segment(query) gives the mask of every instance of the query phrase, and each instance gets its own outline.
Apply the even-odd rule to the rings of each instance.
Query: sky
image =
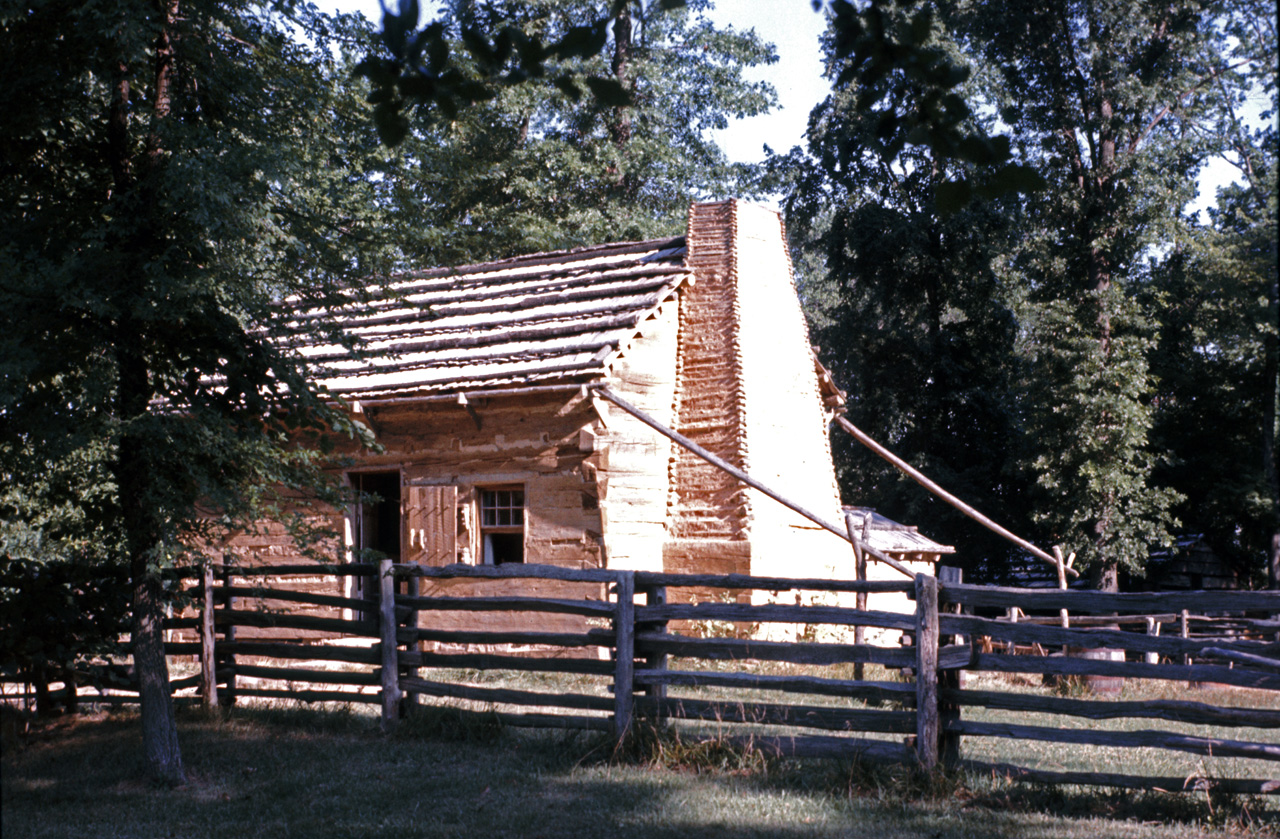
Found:
[[[776,64],[747,69],[747,79],[768,81],[777,91],[780,106],[769,114],[732,122],[727,129],[715,133],[715,138],[731,160],[749,162],[761,161],[765,144],[783,154],[794,146],[803,144],[809,113],[826,95],[829,89],[823,76],[818,41],[824,27],[824,16],[813,11],[809,0],[716,0],[708,17],[720,27],[729,26],[741,30],[753,29],[766,41],[774,44],[779,59]],[[1223,160],[1214,160],[1199,174],[1200,195],[1189,209],[1199,212],[1212,205],[1218,187],[1237,178],[1237,171]],[[327,0],[335,8],[344,11],[360,11],[379,25],[382,13],[379,0]],[[434,4],[426,0],[422,5],[429,10]],[[424,11],[424,19],[431,16],[429,11]]]

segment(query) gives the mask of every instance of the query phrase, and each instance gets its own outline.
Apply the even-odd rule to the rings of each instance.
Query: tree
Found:
[[[993,269],[993,259],[1009,245],[1017,205],[994,200],[993,174],[925,142],[908,142],[899,127],[931,105],[930,77],[899,69],[854,84],[837,49],[838,32],[825,41],[835,90],[810,116],[807,154],[796,150],[773,166],[791,170],[793,182],[785,207],[799,266],[816,265],[817,272],[801,272],[803,295],[817,341],[837,377],[848,390],[850,418],[953,491],[1005,522],[1016,515],[1018,496],[1009,491],[1006,472],[1016,430],[1010,404],[1016,323],[1001,278]],[[968,547],[967,556],[1006,554],[1008,549],[847,436],[833,441],[844,494],[900,520],[929,523],[930,536]],[[970,64],[931,17],[928,30],[915,35],[915,44],[930,66],[969,77]],[[907,30],[928,4],[900,4],[879,18],[882,28]],[[991,145],[989,127],[970,115],[953,124],[953,131]],[[957,204],[944,196],[963,183],[969,194]],[[974,94],[972,80],[956,88],[958,93]]]
[[[654,238],[679,231],[691,200],[735,195],[750,197],[761,193],[759,167],[730,163],[709,135],[732,119],[767,112],[776,99],[769,85],[744,81],[744,68],[776,60],[772,50],[752,33],[716,29],[704,16],[710,0],[696,0],[673,12],[637,3],[622,5],[610,24],[608,40],[591,55],[559,61],[555,70],[565,79],[611,78],[629,97],[625,105],[577,94],[572,84],[497,87],[491,98],[452,114],[436,107],[412,109],[395,168],[386,178],[387,197],[405,223],[396,231],[415,264],[456,264],[523,252],[573,247],[606,240]],[[459,3],[439,21],[457,51],[467,32],[492,31],[500,25],[530,39],[553,40],[610,15],[610,4],[596,0],[553,0],[515,4]],[[477,76],[481,71],[471,59],[463,67]]]
[[[31,503],[10,504],[36,536],[65,543],[65,533],[31,511],[45,510],[56,493],[32,481],[43,470],[69,468],[77,458],[91,463],[74,489],[87,495],[78,529],[99,529],[129,574],[132,652],[141,688],[144,751],[153,776],[170,784],[185,778],[169,694],[161,630],[164,594],[158,570],[177,561],[213,529],[258,517],[273,506],[272,487],[324,491],[318,453],[286,443],[354,429],[308,382],[303,367],[287,353],[287,339],[297,337],[277,301],[286,293],[317,305],[341,299],[343,279],[373,268],[356,246],[362,230],[376,229],[367,182],[351,172],[363,149],[327,131],[353,104],[333,86],[336,66],[328,45],[350,28],[297,5],[290,23],[266,5],[115,1],[88,5],[58,0],[7,9],[0,21],[0,49],[9,81],[0,97],[9,118],[0,129],[0,217],[6,237],[0,244],[0,359],[0,473],[22,482]],[[290,37],[291,24],[308,30],[310,47]],[[34,558],[55,561],[57,552],[45,550]]]
[[[1120,567],[1141,573],[1149,545],[1167,541],[1177,494],[1150,481],[1155,456],[1149,444],[1153,382],[1148,364],[1153,329],[1131,295],[1144,276],[1143,254],[1170,241],[1170,227],[1191,196],[1200,146],[1189,126],[1211,92],[1204,84],[1218,68],[1205,59],[1225,54],[1210,5],[1192,0],[1163,4],[1050,0],[1014,7],[972,3],[958,5],[947,21],[971,49],[999,69],[1005,85],[1000,114],[1049,182],[1032,200],[1024,243],[1009,257],[1007,268],[1027,290],[1023,347],[1030,364],[1025,396],[1028,449],[1023,459],[1040,489],[1037,517],[1043,536],[1076,552],[1102,588],[1115,588]]]

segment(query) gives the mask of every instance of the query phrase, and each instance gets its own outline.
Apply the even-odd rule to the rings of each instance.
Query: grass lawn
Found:
[[[488,837],[802,837],[1091,839],[1124,837],[1280,836],[1280,801],[1208,799],[1203,795],[1138,794],[1011,786],[989,780],[957,777],[923,785],[906,771],[867,770],[832,761],[772,762],[737,752],[668,747],[662,763],[641,755],[615,759],[592,736],[451,725],[447,714],[431,709],[406,722],[394,736],[382,737],[370,711],[238,708],[228,714],[181,713],[180,734],[191,783],[177,790],[156,789],[142,780],[140,730],[133,712],[99,713],[56,721],[24,738],[6,736],[1,760],[0,823],[5,839],[161,837]]]

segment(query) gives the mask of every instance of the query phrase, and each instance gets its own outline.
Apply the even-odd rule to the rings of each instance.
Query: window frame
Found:
[[[526,562],[527,492],[524,484],[501,484],[476,487],[476,518],[479,547],[477,564],[494,565],[522,563]],[[510,536],[519,534],[519,559],[498,559],[498,549],[490,536]],[[505,499],[498,497],[503,494],[507,494]],[[491,502],[505,501],[505,503],[486,503]],[[519,523],[512,523],[517,517]],[[498,523],[505,518],[506,523]],[[519,503],[515,503],[517,495]]]

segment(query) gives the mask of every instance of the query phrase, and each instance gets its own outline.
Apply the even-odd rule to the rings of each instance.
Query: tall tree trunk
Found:
[[[632,134],[632,127],[630,106],[621,106],[614,109],[614,118],[610,129],[615,149],[615,161],[611,167],[614,180],[614,189],[625,197],[630,191],[629,185],[631,180],[623,163]],[[614,52],[611,68],[616,80],[625,90],[634,91],[634,85],[629,81],[630,61],[632,42],[632,23],[628,6],[624,4],[613,26],[614,40]]]
[[[130,287],[144,272],[136,269],[155,252],[154,231],[144,225],[142,236],[130,236],[118,244],[122,256],[120,274],[115,280],[120,309],[114,341],[117,366],[117,415],[121,428],[113,468],[130,571],[132,610],[132,650],[135,672],[139,681],[144,753],[149,774],[158,782],[178,786],[186,781],[178,739],[164,648],[163,627],[164,598],[160,582],[149,566],[153,550],[164,540],[164,525],[149,499],[150,472],[146,444],[133,425],[147,415],[152,394],[146,360],[136,348],[143,333],[129,314]],[[178,12],[178,0],[160,0],[157,4],[162,23],[155,45],[154,80],[151,121],[141,166],[135,166],[128,131],[130,68],[124,60],[119,63],[108,121],[108,154],[115,194],[122,196],[131,191],[154,189],[156,169],[162,164],[163,151],[158,127],[170,112],[175,60],[171,30]],[[143,194],[135,203],[144,210],[153,204]]]
[[[1272,503],[1272,535],[1268,559],[1268,584],[1271,589],[1280,589],[1280,472],[1278,468],[1276,453],[1277,439],[1277,408],[1280,401],[1280,335],[1276,334],[1280,327],[1280,279],[1273,275],[1268,285],[1268,310],[1273,330],[1264,337],[1264,373],[1267,389],[1263,409],[1263,429],[1262,450],[1264,475]],[[1276,271],[1276,240],[1272,238],[1271,270]]]

